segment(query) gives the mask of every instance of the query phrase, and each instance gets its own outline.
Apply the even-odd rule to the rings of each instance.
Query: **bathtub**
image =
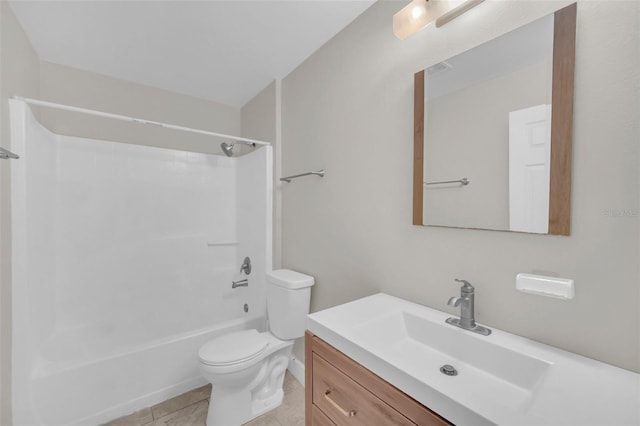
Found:
[[[110,353],[98,358],[70,363],[50,360],[43,358],[38,360],[31,383],[32,409],[38,416],[37,423],[49,425],[97,425],[165,400],[207,383],[198,371],[198,349],[203,343],[225,332],[254,328],[264,329],[264,318],[248,318],[230,321],[211,327],[159,340],[143,345],[133,347],[118,353]]]

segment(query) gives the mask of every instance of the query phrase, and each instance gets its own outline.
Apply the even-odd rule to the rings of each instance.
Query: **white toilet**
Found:
[[[309,310],[310,288],[314,283],[314,278],[294,271],[282,269],[267,273],[267,314],[269,321],[269,331],[261,333],[254,329],[229,333],[216,338],[203,345],[199,351],[200,369],[205,378],[212,383],[212,391],[207,420],[207,426],[238,426],[280,405],[283,398],[282,386],[285,372],[290,359],[294,339],[304,337],[306,316]]]

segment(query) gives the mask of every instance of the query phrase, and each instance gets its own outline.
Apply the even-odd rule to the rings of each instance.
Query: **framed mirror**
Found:
[[[414,143],[413,224],[560,235],[570,235],[570,208],[576,16],[576,3],[414,74]]]

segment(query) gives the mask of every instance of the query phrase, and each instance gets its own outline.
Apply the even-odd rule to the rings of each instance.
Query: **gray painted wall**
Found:
[[[456,310],[446,306],[447,299],[459,292],[453,278],[466,278],[476,286],[477,319],[482,323],[625,368],[640,372],[639,261],[638,201],[639,197],[639,50],[638,42],[640,3],[633,1],[578,1],[573,172],[571,237],[543,236],[503,232],[412,226],[413,74],[419,70],[567,5],[568,1],[537,1],[486,2],[441,28],[431,26],[404,42],[393,37],[390,19],[403,3],[381,1],[374,5],[282,81],[283,170],[326,169],[326,178],[301,180],[282,189],[283,266],[316,276],[317,282],[312,291],[312,311],[381,291],[454,314]],[[515,277],[518,272],[543,273],[576,279],[576,299],[563,301],[516,292]],[[631,217],[615,216],[619,211],[630,212]]]
[[[40,97],[44,100],[140,118],[227,134],[236,135],[240,134],[240,109],[193,97],[133,83],[86,71],[42,61],[40,71]],[[62,134],[192,151],[210,153],[220,153],[220,139],[209,136],[164,129],[153,126],[125,122],[104,118],[52,109],[43,108],[40,117],[42,124],[54,132]]]

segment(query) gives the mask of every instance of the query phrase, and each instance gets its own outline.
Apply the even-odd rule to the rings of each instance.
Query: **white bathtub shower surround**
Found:
[[[244,157],[233,158],[56,135],[41,126],[23,102],[10,99],[12,147],[22,158],[12,165],[13,265],[13,384],[14,424],[19,425],[97,424],[173,396],[204,383],[198,371],[197,349],[206,341],[229,330],[264,329],[266,299],[264,279],[267,268],[271,268],[271,147],[263,147]],[[240,277],[239,268],[245,256],[252,257],[252,275]],[[231,281],[249,277],[249,287],[231,290]]]

